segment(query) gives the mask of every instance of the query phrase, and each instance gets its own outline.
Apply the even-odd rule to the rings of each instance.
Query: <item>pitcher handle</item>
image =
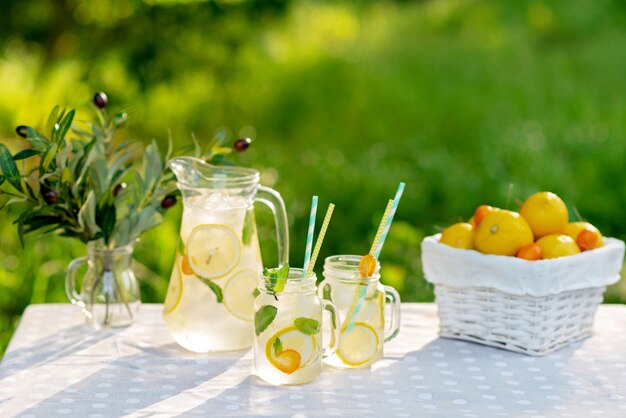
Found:
[[[391,314],[390,323],[389,327],[385,327],[384,336],[384,341],[387,342],[393,339],[398,335],[400,327],[401,315],[401,309],[400,311],[401,302],[399,294],[393,287],[388,286],[384,286],[385,294],[385,299],[391,301]]]
[[[279,193],[271,188],[260,186],[259,185],[255,200],[268,206],[273,211],[276,226],[278,253],[278,265],[281,266],[287,264],[289,260],[289,247],[288,224],[285,205]]]
[[[67,268],[66,277],[65,288],[68,299],[70,300],[72,304],[76,304],[82,307],[86,305],[76,290],[76,274],[78,269],[84,264],[88,263],[88,257],[81,257],[71,261]]]
[[[341,325],[340,321],[339,314],[334,304],[328,300],[322,300],[322,306],[323,310],[327,310],[330,314],[331,326],[331,339],[328,347],[325,347],[323,353],[323,358],[326,358],[335,354],[339,344],[341,331]]]

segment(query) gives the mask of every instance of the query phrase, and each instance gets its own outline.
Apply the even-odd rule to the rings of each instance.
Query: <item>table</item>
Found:
[[[252,351],[206,355],[187,352],[172,341],[161,319],[161,305],[143,305],[137,324],[122,330],[95,331],[85,326],[79,309],[71,305],[31,305],[26,311],[0,366],[0,416],[51,417],[68,415],[80,417],[243,416],[250,415],[299,418],[325,416],[360,417],[464,416],[468,417],[527,416],[562,417],[575,416],[598,417],[626,417],[626,306],[602,305],[597,313],[594,337],[541,358],[535,358],[467,342],[438,338],[436,308],[433,304],[402,304],[403,323],[399,337],[385,346],[385,358],[368,370],[344,371],[326,369],[315,382],[303,386],[273,387],[250,375]]]

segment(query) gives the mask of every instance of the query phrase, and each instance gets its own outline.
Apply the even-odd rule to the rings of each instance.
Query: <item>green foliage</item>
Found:
[[[221,287],[212,281],[207,279],[203,279],[197,276],[195,277],[197,277],[205,284],[209,287],[214,294],[215,294],[217,303],[222,303],[223,301],[223,292]]]
[[[162,219],[161,199],[174,189],[173,174],[166,175],[163,160],[154,141],[145,149],[143,161],[143,173],[138,173],[130,160],[134,157],[128,142],[112,149],[113,136],[118,124],[115,120],[109,122],[105,110],[97,109],[100,125],[89,124],[89,131],[74,129],[74,138],[67,137],[75,117],[75,110],[60,111],[57,105],[48,118],[49,138],[29,127],[27,131],[25,147],[13,156],[4,144],[0,144],[0,170],[12,187],[0,187],[0,197],[4,197],[3,207],[18,203],[26,203],[16,221],[21,241],[25,234],[36,231],[47,233],[55,231],[64,236],[77,238],[84,242],[99,241],[109,248],[124,246],[137,239],[143,232],[158,225]],[[118,195],[114,189],[123,185],[123,189]],[[21,172],[17,166],[17,161],[23,162]]]
[[[280,339],[281,338],[276,338],[272,346],[273,348],[274,356],[279,356],[282,351],[282,343]]]
[[[79,0],[50,7],[46,1],[8,2],[0,15],[0,136],[14,157],[23,144],[13,140],[15,126],[26,122],[44,126],[49,109],[58,102],[77,108],[92,91],[106,90],[112,105],[127,103],[134,122],[123,131],[131,138],[155,138],[162,150],[166,147],[168,129],[177,148],[192,131],[204,137],[218,126],[231,126],[230,137],[247,136],[258,139],[241,157],[241,163],[260,170],[264,184],[279,190],[288,206],[291,234],[290,265],[302,265],[310,197],[315,194],[337,206],[319,259],[335,254],[364,254],[371,244],[385,202],[392,197],[399,180],[408,184],[381,256],[383,282],[399,287],[403,301],[432,301],[432,289],[422,277],[419,242],[436,228],[469,217],[478,204],[506,205],[509,184],[514,183],[511,203],[539,190],[553,190],[608,236],[626,239],[622,210],[626,197],[626,186],[614,180],[623,177],[626,154],[625,91],[626,43],[626,9],[613,0],[575,2],[442,0],[427,2],[308,2],[250,1],[231,7],[219,2],[124,2]],[[5,344],[27,303],[64,302],[63,271],[71,259],[85,254],[82,245],[50,234],[43,240],[26,239],[23,250],[7,216],[0,225],[0,344]],[[136,248],[143,301],[162,302],[175,255],[181,207],[166,212],[164,223],[146,233]],[[255,211],[265,265],[277,265],[272,217],[264,208]],[[606,302],[626,302],[625,280],[607,291]],[[34,149],[43,155],[45,142],[30,128],[28,134]],[[20,214],[19,202],[10,208],[12,218]]]
[[[288,263],[282,266],[277,268],[271,269],[263,268],[263,275],[268,279],[269,279],[267,284],[266,282],[267,292],[274,295],[283,291],[287,281],[289,274],[290,267]]]
[[[318,334],[321,328],[319,321],[309,318],[299,317],[294,320],[294,326],[301,332],[308,335],[313,335]]]
[[[255,332],[257,336],[259,335],[272,323],[276,316],[277,312],[277,307],[272,305],[264,305],[255,313],[255,317],[254,321],[255,325]]]

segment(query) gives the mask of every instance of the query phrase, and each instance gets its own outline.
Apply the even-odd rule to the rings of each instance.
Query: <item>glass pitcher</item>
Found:
[[[269,206],[275,216],[278,250],[278,265],[288,263],[288,239],[287,220],[284,202],[276,191],[259,185],[260,174],[254,169],[229,166],[214,166],[194,157],[181,157],[170,160],[169,165],[175,174],[183,197],[183,211],[179,244],[164,305],[163,316],[166,324],[177,343],[189,350],[199,352],[238,350],[251,347],[253,340],[254,300],[258,294],[257,283],[262,270],[262,262],[254,214],[254,202],[259,201]]]
[[[68,267],[66,277],[66,294],[71,302],[81,307],[88,323],[96,327],[112,328],[130,326],[134,321],[141,304],[139,286],[132,269],[133,243],[119,248],[110,249],[92,240],[87,245],[88,256],[73,260]],[[80,293],[77,289],[77,273],[83,264],[88,267],[80,285]]]

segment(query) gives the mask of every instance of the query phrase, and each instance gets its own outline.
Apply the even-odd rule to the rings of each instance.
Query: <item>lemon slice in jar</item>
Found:
[[[351,331],[344,331],[341,335],[337,355],[346,365],[353,366],[361,366],[373,360],[378,353],[379,339],[375,330],[369,325],[363,322],[356,322]]]
[[[230,313],[238,319],[249,322],[253,320],[254,314],[254,302],[255,298],[254,291],[257,287],[258,283],[258,273],[252,270],[242,270],[233,275],[226,284],[223,290],[224,298],[223,302]]]
[[[316,341],[315,336],[305,334],[300,331],[294,326],[290,326],[279,331],[269,338],[266,345],[266,356],[270,363],[276,368],[287,374],[291,374],[296,370],[305,366],[311,361],[316,350]]]
[[[177,255],[171,278],[170,279],[166,296],[163,307],[163,314],[166,315],[174,311],[178,306],[180,302],[182,296],[183,288],[183,278],[182,274],[180,270],[178,257]]]
[[[225,225],[210,224],[196,226],[192,231],[187,242],[186,248],[189,268],[198,276],[205,279],[217,279],[229,273],[238,265],[240,256],[240,243],[238,238],[234,231]]]

